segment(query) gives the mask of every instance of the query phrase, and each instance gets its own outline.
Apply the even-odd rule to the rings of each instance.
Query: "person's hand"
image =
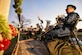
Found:
[[[58,15],[57,18],[59,19],[63,16],[60,15]]]

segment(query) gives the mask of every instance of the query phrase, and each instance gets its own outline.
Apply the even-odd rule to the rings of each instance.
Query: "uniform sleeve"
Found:
[[[79,17],[80,16],[76,13],[74,13],[69,15],[68,15],[65,20],[66,23],[71,25],[74,24]]]

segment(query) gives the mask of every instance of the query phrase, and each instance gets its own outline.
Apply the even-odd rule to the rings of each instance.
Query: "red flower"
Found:
[[[6,50],[9,46],[11,42],[9,42],[11,41],[7,39],[3,39],[3,41],[0,41],[0,50]]]
[[[11,42],[9,41],[11,40],[6,39],[3,39],[4,49],[5,51],[9,46]]]
[[[0,41],[0,50],[4,50],[4,46]]]
[[[14,36],[17,36],[17,31],[15,27],[13,25],[9,24],[10,29],[11,27],[12,34],[10,35]]]

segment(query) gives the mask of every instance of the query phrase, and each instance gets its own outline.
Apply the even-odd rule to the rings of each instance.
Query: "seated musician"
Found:
[[[66,9],[67,16],[64,18],[63,17],[59,16],[57,18],[60,21],[59,24],[55,26],[55,28],[50,32],[47,35],[51,36],[50,35],[54,37],[62,37],[70,34],[71,29],[73,28],[74,25],[74,26],[77,20],[79,17],[78,13],[74,12],[76,10],[76,7],[74,5],[67,5],[67,9]],[[61,21],[63,22],[61,23]],[[64,35],[63,33],[65,33]],[[64,31],[66,31],[64,32]]]
[[[76,21],[77,21],[79,17],[78,13],[75,12],[76,8],[76,6],[72,5],[67,5],[66,11],[67,15],[67,16],[63,18],[64,17],[58,16],[57,18],[59,22],[58,23],[53,29],[52,31],[51,29],[51,31],[47,33],[46,38],[50,37],[48,38],[53,37],[54,39],[54,41],[51,41],[47,42],[47,46],[49,50],[51,55],[76,55],[74,54],[79,55],[79,52],[74,48],[69,47],[70,44],[68,44],[69,42],[68,41],[70,34],[71,31],[74,27],[76,23]],[[73,50],[72,51],[72,49],[73,49]]]

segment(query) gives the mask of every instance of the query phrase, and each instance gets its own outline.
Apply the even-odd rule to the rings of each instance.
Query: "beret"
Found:
[[[75,8],[73,9],[76,10],[76,6],[72,5],[67,5],[67,9],[69,7]]]

